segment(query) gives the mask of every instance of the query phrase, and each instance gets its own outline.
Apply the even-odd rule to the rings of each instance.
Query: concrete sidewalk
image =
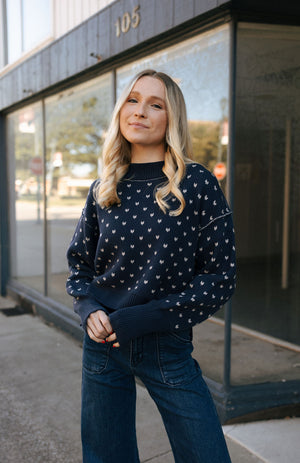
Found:
[[[78,342],[54,327],[50,327],[37,317],[26,315],[5,316],[0,310],[0,407],[1,411],[0,430],[0,463],[81,463],[80,424],[81,355],[83,350]],[[295,463],[299,461],[300,447],[300,419],[273,421],[224,426],[225,433],[233,463],[256,463],[260,462],[279,463]],[[141,462],[162,463],[174,463],[169,443],[158,412],[144,387],[138,386],[137,422],[140,456]]]

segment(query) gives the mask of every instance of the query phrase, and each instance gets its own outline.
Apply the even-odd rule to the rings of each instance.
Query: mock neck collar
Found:
[[[157,161],[159,162],[139,163],[131,163],[129,167],[127,172],[124,177],[124,180],[152,180],[165,177],[165,174],[161,171],[164,165],[164,161]]]

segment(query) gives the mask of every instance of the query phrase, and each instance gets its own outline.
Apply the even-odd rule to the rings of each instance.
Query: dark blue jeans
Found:
[[[213,402],[198,365],[191,355],[193,349],[190,330],[177,333],[152,334],[133,340],[127,345],[116,349],[110,344],[99,344],[93,341],[86,335],[84,340],[83,359],[82,404],[82,442],[84,463],[139,463],[135,424],[136,398],[135,377],[139,377],[155,402],[161,414],[170,442],[176,463],[231,463],[223,434]]]

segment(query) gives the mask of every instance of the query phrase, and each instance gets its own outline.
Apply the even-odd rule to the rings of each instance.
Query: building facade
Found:
[[[72,309],[72,302],[65,292],[65,282],[68,272],[65,254],[90,184],[101,172],[101,151],[111,112],[118,94],[136,72],[146,68],[152,68],[169,73],[179,84],[185,97],[196,160],[215,173],[233,209],[237,240],[238,286],[232,301],[218,316],[217,325],[224,327],[224,357],[221,379],[205,371],[223,422],[266,409],[296,409],[299,404],[300,371],[293,355],[300,352],[300,45],[300,5],[295,1],[282,2],[235,0],[120,0],[114,1],[52,0],[15,2],[2,0],[0,4],[0,153],[1,158],[0,185],[0,262],[1,292],[16,297],[22,306],[36,312],[75,335],[80,336],[78,320]],[[249,376],[237,385],[232,380],[233,358],[232,327],[240,333],[267,341],[293,354],[292,371],[284,381],[274,373],[271,380],[251,381]]]

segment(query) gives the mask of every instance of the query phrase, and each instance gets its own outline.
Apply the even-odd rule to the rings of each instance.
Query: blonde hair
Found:
[[[187,162],[191,162],[192,154],[192,146],[188,127],[186,109],[184,98],[179,87],[167,74],[150,70],[145,70],[136,75],[128,87],[123,91],[116,104],[113,112],[111,121],[103,147],[103,171],[101,177],[101,181],[97,182],[94,189],[94,195],[96,200],[102,208],[109,207],[120,202],[117,192],[117,184],[126,173],[130,164],[131,155],[130,144],[123,136],[120,131],[120,111],[137,81],[144,76],[149,76],[161,80],[165,87],[166,93],[166,105],[168,121],[165,138],[166,150],[164,165],[162,171],[167,176],[167,181],[156,189],[155,194],[156,201],[165,214],[170,207],[166,199],[171,195],[175,196],[181,205],[175,210],[171,210],[169,213],[174,216],[180,215],[185,206],[185,201],[182,193],[179,187],[181,182],[185,175]]]

